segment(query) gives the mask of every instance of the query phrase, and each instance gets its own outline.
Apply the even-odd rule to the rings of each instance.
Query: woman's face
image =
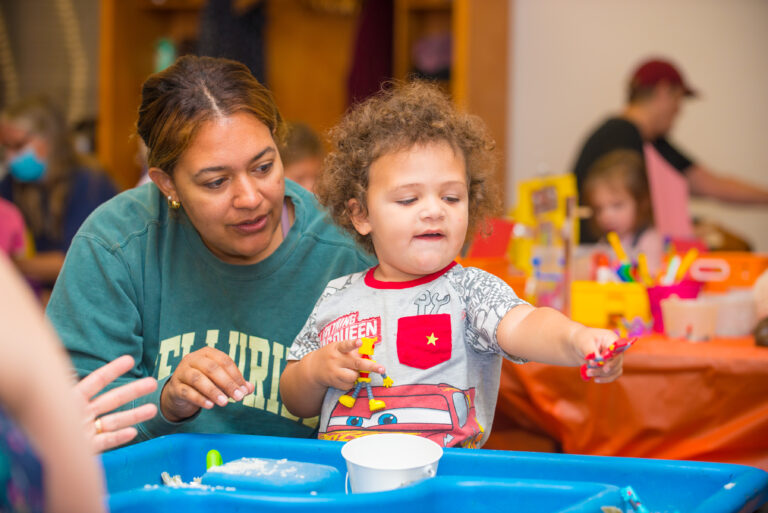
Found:
[[[209,250],[224,262],[242,265],[257,263],[272,254],[282,242],[281,217],[284,194],[283,168],[277,148],[269,129],[253,115],[246,113],[237,113],[230,116],[204,122],[189,147],[182,155],[171,177],[156,168],[150,169],[150,175],[166,196],[179,201]]]

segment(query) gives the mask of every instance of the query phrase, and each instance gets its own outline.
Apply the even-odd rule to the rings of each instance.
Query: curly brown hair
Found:
[[[495,167],[494,142],[481,118],[458,111],[438,86],[425,82],[416,81],[408,83],[393,83],[365,101],[352,107],[337,126],[329,132],[332,149],[325,159],[323,168],[315,187],[315,193],[320,203],[327,208],[330,216],[335,223],[349,232],[365,250],[375,253],[370,235],[363,236],[355,230],[348,205],[350,199],[355,199],[367,215],[366,195],[369,183],[369,171],[372,163],[385,154],[406,150],[417,145],[446,142],[464,157],[469,188],[468,194],[469,226],[466,241],[491,216],[498,213],[500,204],[497,188],[493,186],[491,178]]]

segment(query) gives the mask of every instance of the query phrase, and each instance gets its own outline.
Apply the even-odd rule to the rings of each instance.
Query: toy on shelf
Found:
[[[350,394],[344,394],[339,399],[339,403],[349,408],[353,407],[361,389],[365,385],[369,401],[369,407],[370,411],[376,411],[386,408],[385,402],[374,398],[371,385],[370,386],[371,379],[368,372],[361,371],[355,383],[354,391]],[[374,351],[374,346],[377,342],[377,338],[361,337],[362,344],[358,349],[359,354],[365,359],[375,362],[372,358]],[[392,386],[393,380],[385,374],[381,374],[383,381],[383,386],[387,388]]]
[[[514,236],[510,245],[510,259],[513,265],[524,272],[529,278],[526,288],[526,296],[538,306],[549,306],[567,312],[569,308],[569,271],[572,246],[578,239],[578,220],[576,214],[576,186],[575,177],[571,174],[547,176],[520,181],[518,185],[517,203],[512,215],[515,223]]]
[[[635,342],[638,338],[633,338],[631,339],[619,339],[610,344],[608,348],[598,355],[591,353],[585,357],[586,363],[581,366],[580,373],[583,380],[587,381],[591,378],[587,374],[588,369],[592,369],[604,366],[606,362],[629,349]]]

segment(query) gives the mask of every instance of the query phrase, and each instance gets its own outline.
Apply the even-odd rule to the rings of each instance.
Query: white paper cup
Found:
[[[439,461],[443,453],[442,447],[429,439],[414,435],[394,433],[368,435],[347,442],[342,448],[341,452],[347,463],[347,476],[352,493],[360,493],[390,490],[402,487],[435,476]]]

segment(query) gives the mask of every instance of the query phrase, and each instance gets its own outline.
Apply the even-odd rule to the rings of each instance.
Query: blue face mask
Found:
[[[9,161],[8,165],[10,174],[19,181],[24,182],[33,182],[38,181],[44,176],[46,169],[46,163],[38,158],[31,148],[28,147],[18,155]]]

